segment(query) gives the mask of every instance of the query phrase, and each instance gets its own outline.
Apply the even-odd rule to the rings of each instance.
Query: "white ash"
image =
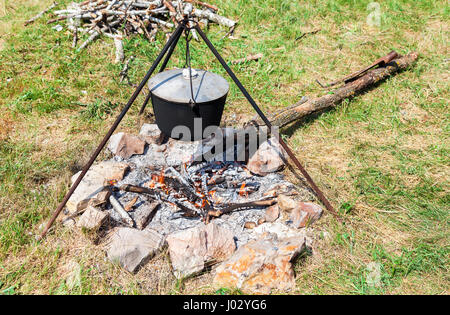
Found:
[[[136,155],[126,160],[116,157],[112,160],[119,161],[124,161],[129,164],[131,169],[122,180],[116,183],[117,187],[127,184],[145,187],[144,184],[152,180],[152,174],[159,174],[167,170],[170,166],[174,166],[178,172],[188,176],[192,179],[199,179],[206,176],[207,172],[213,173],[227,167],[220,176],[226,178],[223,183],[209,186],[208,190],[215,191],[213,200],[220,200],[220,205],[225,205],[229,203],[241,203],[259,200],[264,198],[264,193],[270,190],[275,186],[282,184],[293,190],[296,189],[293,184],[285,180],[282,173],[274,173],[263,176],[252,175],[243,164],[236,162],[206,162],[194,164],[184,168],[185,162],[179,163],[186,159],[186,153],[195,152],[199,144],[194,142],[171,141],[166,152],[155,152],[150,145],[145,151],[143,155]],[[188,229],[202,224],[202,218],[188,218],[182,217],[177,206],[162,201],[160,206],[145,229],[152,229],[165,236],[177,231]],[[255,208],[237,211],[212,219],[217,224],[232,231],[235,236],[236,243],[238,247],[257,237],[253,230],[244,228],[245,222],[255,222],[264,217],[266,208]],[[133,219],[139,208],[152,202],[152,197],[141,194],[120,191],[113,193],[120,203],[124,206],[137,196],[138,200],[129,213]],[[121,222],[121,218],[110,206],[107,210],[114,221]],[[245,182],[251,189],[248,195],[242,193],[241,185]],[[170,154],[170,163],[168,163],[165,154]]]

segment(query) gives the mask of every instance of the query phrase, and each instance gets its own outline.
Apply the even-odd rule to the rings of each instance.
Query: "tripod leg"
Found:
[[[177,35],[176,30],[173,35],[175,38],[163,62],[159,71],[160,72],[164,71],[166,67],[168,62],[172,55],[182,34],[183,30],[184,29],[180,29]],[[151,95],[151,91],[149,91],[143,104],[140,109],[139,114],[140,115],[142,115],[150,99]]]
[[[142,106],[141,107],[140,112],[139,110],[139,115],[142,115],[150,99],[151,95],[151,91],[149,90],[147,95]]]
[[[174,36],[183,29],[185,23],[180,23],[174,33],[164,47],[141,82],[122,111],[101,142],[86,165],[84,166],[82,171],[74,183],[57,208],[41,234],[40,239],[44,237],[62,210],[71,196],[94,162],[121,121],[130,108],[160,62],[174,41],[176,36]]]
[[[221,56],[198,25],[196,23],[195,28],[206,44],[238,87],[261,118],[270,130],[272,127],[272,125],[268,119],[258,106],[254,100]],[[285,143],[280,134],[277,134],[279,142],[284,149],[297,167],[301,172],[314,191],[330,213],[331,213],[340,220],[340,217],[322,192],[318,187],[310,176],[301,164],[287,144]]]

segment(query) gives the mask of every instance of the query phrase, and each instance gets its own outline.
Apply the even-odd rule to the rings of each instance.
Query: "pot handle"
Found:
[[[202,116],[200,116],[198,104],[192,101],[189,101],[189,106],[193,112],[195,116],[195,117],[199,118]]]

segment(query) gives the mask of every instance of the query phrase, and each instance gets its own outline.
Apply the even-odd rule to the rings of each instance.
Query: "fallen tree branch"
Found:
[[[250,55],[246,57],[236,60],[232,61],[231,64],[238,64],[243,63],[249,61],[256,61],[262,58],[263,56],[262,52],[257,54],[253,55]]]
[[[43,16],[46,13],[54,8],[59,4],[55,2],[51,5],[51,6],[44,10],[39,13],[30,19],[25,22],[24,23],[25,26],[32,23],[36,20]]]
[[[314,113],[322,111],[336,106],[345,99],[353,97],[370,87],[398,72],[406,69],[412,65],[417,60],[418,55],[415,51],[391,61],[383,67],[372,69],[357,79],[321,97],[312,99],[294,104],[289,107],[269,116],[270,122],[275,126],[284,127],[291,123]],[[262,126],[265,123],[258,119],[252,121],[246,125]]]
[[[122,70],[119,75],[120,75],[120,83],[122,83],[126,78],[127,80],[129,85],[131,85],[131,82],[128,75],[129,66],[130,62],[134,60],[134,56],[130,56],[128,60],[126,61],[124,66]]]

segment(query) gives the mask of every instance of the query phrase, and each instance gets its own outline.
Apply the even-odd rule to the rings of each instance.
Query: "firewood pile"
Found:
[[[123,45],[122,41],[124,37],[137,34],[145,37],[150,41],[154,41],[158,32],[163,32],[168,39],[173,28],[177,25],[184,15],[189,15],[204,28],[208,27],[209,23],[216,23],[229,29],[228,34],[233,32],[236,22],[218,14],[219,10],[216,6],[196,0],[155,0],[151,1],[135,0],[89,0],[79,3],[72,2],[64,9],[57,10],[58,4],[54,2],[51,6],[25,22],[25,26],[30,24],[48,12],[53,12],[51,17],[46,24],[50,24],[66,20],[68,28],[73,34],[73,47],[80,51],[102,35],[113,39],[116,47],[116,62],[123,60]],[[195,30],[191,30],[192,38],[199,40]],[[190,21],[191,25],[195,22]],[[86,37],[83,41],[79,40]]]

